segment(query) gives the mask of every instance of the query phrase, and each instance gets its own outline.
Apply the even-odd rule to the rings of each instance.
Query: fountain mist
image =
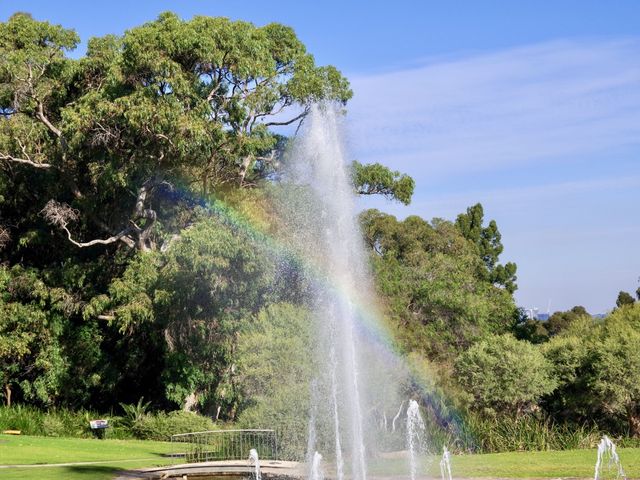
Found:
[[[294,247],[314,268],[313,274],[309,275],[313,293],[310,307],[315,313],[316,327],[314,336],[317,362],[316,385],[317,394],[312,394],[312,413],[313,420],[307,454],[309,461],[316,449],[315,436],[321,432],[332,431],[336,478],[342,480],[349,473],[354,480],[364,480],[366,476],[365,453],[365,422],[363,415],[364,393],[366,389],[362,372],[363,356],[363,340],[358,329],[360,320],[357,305],[372,305],[369,273],[361,235],[357,227],[357,213],[354,194],[342,140],[340,136],[342,115],[336,106],[315,106],[310,112],[289,156],[289,163],[286,175],[290,185],[290,196],[287,200],[291,215],[287,227],[293,238]]]

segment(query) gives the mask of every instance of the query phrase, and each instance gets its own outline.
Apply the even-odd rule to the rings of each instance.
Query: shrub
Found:
[[[45,415],[43,419],[42,428],[42,433],[46,436],[52,436],[56,437],[65,435],[66,431],[64,422],[57,416],[51,415]]]
[[[491,336],[484,340],[475,344],[460,356],[456,364],[456,373],[461,384],[473,397],[472,404],[474,408],[490,413],[502,412],[510,414],[520,414],[533,405],[544,395],[553,391],[557,384],[552,372],[552,366],[536,346],[524,341],[520,341],[509,334],[497,336]]]
[[[168,413],[160,412],[153,414],[147,414],[142,416],[135,422],[131,428],[133,435],[137,438],[141,439],[165,441],[175,434],[212,430],[217,428],[215,424],[210,418],[199,415],[195,413],[182,411],[174,411]]]

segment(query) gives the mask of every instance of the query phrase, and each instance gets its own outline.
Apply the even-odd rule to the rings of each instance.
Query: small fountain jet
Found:
[[[261,480],[261,473],[259,460],[258,453],[256,449],[252,449],[250,450],[249,459],[249,463],[254,466],[254,479],[252,480]]]
[[[595,467],[594,480],[601,480],[603,477],[605,463],[608,470],[616,469],[616,479],[626,479],[626,476],[616,450],[616,446],[609,437],[605,435],[601,440],[598,446],[597,459]]]
[[[443,448],[443,454],[440,462],[441,480],[452,480],[451,468],[450,461],[450,454],[448,450],[445,445]]]
[[[425,430],[425,426],[419,410],[419,404],[414,400],[410,400],[407,410],[407,427],[406,429],[407,445],[409,452],[410,479],[415,480],[417,471],[417,465],[418,461],[417,456],[421,441],[422,434]]]

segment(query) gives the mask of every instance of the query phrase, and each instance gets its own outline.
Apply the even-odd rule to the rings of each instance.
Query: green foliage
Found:
[[[558,424],[546,419],[531,415],[525,415],[518,417],[502,416],[489,418],[471,415],[466,417],[465,430],[469,443],[466,448],[459,448],[463,451],[468,450],[481,452],[532,451],[559,450],[594,448],[601,438],[602,434],[595,426],[564,424]]]
[[[411,216],[400,222],[394,217],[375,210],[369,210],[361,214],[362,229],[372,253],[372,262],[379,290],[388,303],[388,310],[393,322],[400,327],[399,332],[403,345],[410,350],[422,351],[431,357],[449,357],[489,334],[510,331],[517,312],[512,298],[508,291],[495,286],[481,275],[482,262],[471,245],[450,222],[436,219],[429,223],[419,217]]]
[[[501,285],[512,294],[517,289],[516,280],[516,273],[517,267],[515,263],[509,262],[503,265],[499,264],[499,256],[502,252],[504,248],[501,242],[501,235],[496,224],[495,220],[491,220],[488,226],[483,226],[484,218],[484,213],[482,205],[480,203],[468,208],[466,213],[458,215],[456,221],[456,225],[459,229],[464,237],[475,245],[477,252],[483,261],[486,268],[484,272],[488,280],[497,285]]]
[[[143,397],[141,397],[136,404],[128,404],[120,403],[120,406],[124,412],[124,415],[121,421],[125,426],[131,427],[141,420],[147,413],[150,405],[150,401],[145,403]]]
[[[100,414],[96,412],[81,410],[54,409],[44,410],[23,405],[17,405],[10,407],[0,407],[0,430],[20,430],[23,435],[94,438],[89,426],[89,420],[100,418],[108,420],[110,425],[107,435],[110,438],[135,438],[149,440],[168,440],[171,435],[196,431],[214,430],[219,427],[210,419],[192,412],[177,411],[148,413],[144,404],[133,405],[123,405],[125,412],[125,417]]]
[[[632,295],[627,292],[623,291],[620,291],[616,300],[616,305],[618,308],[635,303],[635,300]]]
[[[590,320],[591,316],[583,306],[575,306],[567,311],[559,311],[555,312],[545,321],[529,319],[524,315],[520,318],[515,327],[514,332],[518,338],[527,340],[533,343],[542,343],[547,341],[551,338],[571,329],[574,324],[579,323],[585,320]]]
[[[243,321],[282,292],[262,244],[200,208],[196,197],[255,187],[273,175],[286,140],[270,129],[279,124],[301,122],[313,102],[347,102],[351,96],[348,81],[332,66],[318,66],[291,28],[273,23],[259,28],[248,22],[200,16],[185,21],[170,12],[122,34],[89,39],[86,54],[77,60],[66,55],[80,41],[75,32],[19,13],[0,25],[0,230],[1,275],[31,279],[19,298],[0,280],[0,395],[42,404],[90,405],[105,408],[144,397],[152,399],[153,408],[169,408],[191,402],[193,407],[234,417],[238,399],[233,371],[235,337]],[[23,265],[24,273],[6,273],[16,265]]]
[[[552,338],[549,342],[542,346],[542,352],[552,365],[554,377],[558,383],[557,389],[550,395],[545,398],[542,405],[547,412],[559,421],[564,422],[581,423],[593,421],[597,408],[594,404],[590,390],[590,373],[592,369],[593,355],[589,348],[589,339],[590,333],[583,335],[570,334],[566,332]],[[593,327],[593,321],[584,316],[580,322]],[[571,330],[576,330],[574,325]]]
[[[238,382],[242,387],[243,406],[239,421],[240,425],[250,428],[260,427],[277,429],[281,446],[287,450],[282,453],[291,458],[304,458],[306,446],[306,436],[310,403],[310,383],[313,373],[311,314],[307,309],[284,303],[278,303],[261,310],[252,322],[241,331],[238,343],[238,361],[239,375]]]
[[[630,434],[635,437],[640,436],[640,386],[636,380],[640,367],[640,305],[635,304],[620,307],[607,318],[597,331],[595,339],[591,346],[593,353],[593,371],[590,383],[594,396],[600,407],[604,412],[619,416],[627,421]]]
[[[233,365],[236,336],[240,330],[244,319],[270,301],[275,292],[274,268],[262,246],[246,235],[211,219],[201,222],[187,231],[170,252],[160,273],[160,288],[155,293],[159,320],[165,327],[165,335],[168,340],[167,369],[164,374],[169,398],[181,402],[185,399],[184,394],[198,393],[201,406],[213,410],[222,405],[225,415],[234,415],[237,396]]]
[[[636,437],[640,436],[640,391],[634,381],[640,368],[640,335],[637,330],[640,325],[640,304],[622,306],[599,323],[588,317],[580,317],[567,329],[543,346],[543,352],[553,365],[555,375],[560,387],[544,401],[544,407],[557,418],[575,422],[596,421],[611,431]]]
[[[381,195],[389,199],[396,200],[406,205],[410,204],[415,186],[415,182],[411,177],[377,163],[367,165],[354,161],[352,164],[352,181],[358,194],[365,195]]]
[[[100,418],[96,413],[82,410],[52,409],[44,410],[24,405],[15,405],[11,407],[0,407],[0,430],[19,430],[25,435],[61,436],[70,437],[81,437],[90,438],[89,419]]]
[[[580,306],[574,306],[571,310],[564,312],[556,312],[550,316],[546,324],[546,328],[548,331],[550,336],[554,336],[568,329],[573,322],[582,317],[591,317],[584,307]]]
[[[17,266],[9,269],[0,265],[0,384],[3,388],[2,392],[6,404],[10,406],[13,389],[18,386],[22,399],[42,404],[49,404],[62,386],[61,382],[64,366],[60,338],[63,333],[66,314],[76,308],[72,299],[61,290],[48,288],[34,270],[26,270]]]
[[[172,435],[200,431],[208,431],[218,428],[212,420],[206,417],[197,414],[193,412],[177,411],[167,413],[163,412],[158,412],[152,415],[145,414],[135,421],[131,427],[131,431],[134,437],[139,439],[148,440],[168,441]]]
[[[551,366],[538,348],[524,341],[519,341],[509,334],[498,336],[492,336],[473,345],[459,357],[456,363],[456,373],[461,383],[472,397],[473,408],[490,412],[507,412],[511,414],[519,414],[536,404],[541,397],[552,392],[558,384],[553,377]]]

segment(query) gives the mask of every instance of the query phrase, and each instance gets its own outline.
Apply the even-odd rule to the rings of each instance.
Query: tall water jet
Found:
[[[313,268],[309,276],[312,292],[311,309],[315,312],[318,368],[317,375],[318,397],[327,403],[314,419],[314,427],[323,422],[318,428],[332,430],[337,479],[342,480],[347,474],[344,460],[350,458],[350,477],[356,480],[366,479],[362,381],[360,367],[362,363],[358,327],[360,311],[356,305],[370,305],[369,273],[361,235],[357,227],[357,214],[354,191],[340,132],[341,114],[337,106],[313,106],[289,156],[288,169],[284,174],[290,185],[295,204],[292,210],[293,225],[286,225],[293,238],[294,247]],[[308,456],[313,451],[309,445]]]
[[[406,428],[407,446],[409,453],[409,462],[410,476],[411,480],[415,480],[417,472],[418,462],[418,455],[420,448],[423,433],[425,429],[425,425],[420,413],[418,403],[414,400],[410,400],[407,410],[407,423]]]
[[[594,475],[594,480],[599,480],[603,477],[605,465],[608,471],[615,470],[616,478],[621,478],[626,479],[626,477],[621,462],[617,453],[615,445],[608,436],[604,435],[598,446],[597,454],[597,458]]]
[[[261,472],[259,460],[258,453],[256,449],[251,449],[250,452],[249,457],[249,461],[250,465],[253,465],[254,469],[254,480],[261,480]]]
[[[451,468],[450,459],[450,454],[448,450],[445,445],[443,448],[443,454],[441,458],[440,462],[441,480],[452,480]]]

